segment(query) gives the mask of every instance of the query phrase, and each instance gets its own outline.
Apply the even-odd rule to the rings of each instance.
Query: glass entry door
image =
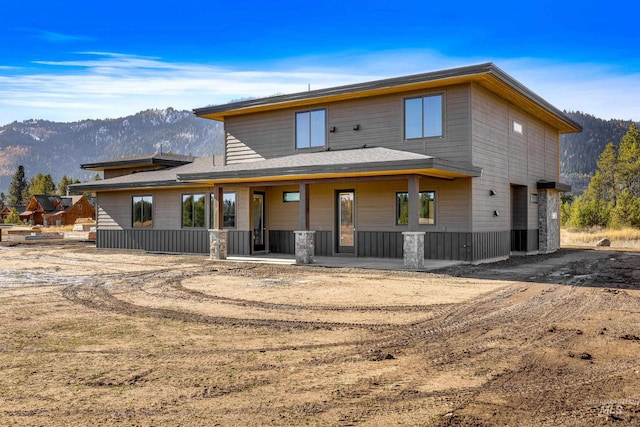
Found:
[[[340,191],[336,192],[336,203],[337,207],[336,211],[337,215],[337,251],[340,253],[355,253],[355,198],[353,190],[349,190],[345,191]]]
[[[265,193],[261,192],[253,192],[253,251],[256,252],[264,251],[265,249]]]

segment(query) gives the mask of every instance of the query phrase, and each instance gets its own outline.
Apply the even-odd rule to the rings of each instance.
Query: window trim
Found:
[[[300,192],[298,191],[283,191],[282,195],[283,193],[282,199],[283,203],[295,203],[300,201]],[[297,197],[295,196],[291,199],[290,200],[287,196],[289,195],[297,195]]]
[[[446,122],[445,118],[446,112],[446,99],[445,92],[433,92],[435,93],[422,94],[403,98],[403,137],[404,141],[409,141],[443,139],[445,138],[445,134],[446,128],[445,124]],[[440,135],[424,136],[424,98],[440,97],[441,101],[440,108],[441,108],[440,123]],[[407,101],[414,100],[416,99],[422,99],[421,114],[421,123],[422,127],[421,136],[417,137],[407,137]]]
[[[206,228],[206,193],[183,193],[181,196],[181,228],[186,229],[199,229]],[[195,200],[195,196],[202,196],[204,205],[203,206],[204,210],[202,220],[202,226],[190,225],[185,225],[184,220],[184,215],[185,197],[192,197],[193,199],[192,203],[191,220],[195,224],[195,207],[196,205]]]
[[[426,219],[428,220],[430,218],[419,217],[419,226],[435,226],[437,222],[437,218],[436,213],[437,209],[436,205],[437,199],[437,192],[434,190],[423,190],[418,192],[420,198],[421,194],[429,193],[433,193],[433,222],[430,223],[426,222],[421,222],[421,220]],[[407,194],[407,207],[408,205],[408,191],[396,191],[395,194],[395,226],[408,226],[408,217],[407,219],[407,223],[401,223],[400,220],[401,215],[400,212],[400,202],[399,195],[403,194]]]
[[[514,133],[518,135],[523,135],[524,133],[524,124],[517,120],[513,120],[512,123],[512,128]]]
[[[328,117],[327,108],[317,108],[308,110],[298,111],[294,113],[294,148],[297,150],[303,150],[323,148],[327,146],[327,139],[328,141],[327,132],[327,121]],[[324,120],[322,128],[323,136],[323,140],[321,145],[312,145],[312,140],[313,128],[312,113],[322,111],[324,114]],[[309,114],[309,125],[308,146],[300,146],[298,140],[298,116],[301,114]]]
[[[223,219],[223,229],[237,229],[237,222],[238,200],[238,192],[234,190],[235,191],[223,191],[223,207],[222,211]],[[235,205],[234,212],[234,226],[225,226],[224,221],[224,202],[225,196],[234,194],[234,201]],[[210,202],[210,213],[209,217],[210,223],[211,228],[214,228],[215,223],[216,225],[214,214],[215,216],[214,195],[215,194],[211,193],[209,198]]]
[[[131,229],[145,229],[154,228],[154,203],[153,198],[154,198],[153,194],[143,194],[139,195],[133,195],[131,198]],[[134,199],[139,198],[141,202],[145,202],[144,198],[150,198],[151,209],[151,213],[150,217],[151,221],[151,225],[147,226],[141,225],[136,227],[135,222],[134,207],[137,202]],[[144,210],[142,213],[142,219],[144,219]],[[140,223],[144,225],[144,222]]]

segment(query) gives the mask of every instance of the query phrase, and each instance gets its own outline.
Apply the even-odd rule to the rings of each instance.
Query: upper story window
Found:
[[[315,110],[296,113],[296,149],[300,149],[325,146],[326,142],[326,111],[324,108],[319,110]]]
[[[405,99],[405,139],[409,139],[433,137],[443,137],[443,94],[438,94],[421,97]]]
[[[132,201],[132,228],[149,228],[153,227],[153,196],[133,196]]]
[[[201,228],[205,227],[205,194],[189,194],[182,196],[182,227],[187,228]]]

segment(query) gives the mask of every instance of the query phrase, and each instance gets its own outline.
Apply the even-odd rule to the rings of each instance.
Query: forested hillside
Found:
[[[61,123],[42,120],[32,120],[21,122],[16,122],[0,127],[0,191],[7,193],[13,175],[18,165],[24,165],[26,176],[31,177],[39,173],[50,174],[57,183],[63,175],[84,181],[92,179],[95,172],[81,170],[79,164],[118,157],[149,153],[159,151],[206,156],[222,152],[223,131],[221,123],[195,117],[190,111],[179,111],[170,108],[166,109],[144,111],[132,116],[117,119],[89,120],[67,123]]]
[[[582,112],[568,112],[567,115],[583,127],[583,131],[579,133],[561,135],[561,181],[572,185],[572,191],[574,195],[581,194],[586,188],[595,170],[598,158],[609,142],[617,144],[629,129],[631,121],[614,119],[610,120],[603,120]]]
[[[223,152],[223,131],[221,123],[195,117],[191,112],[170,109],[148,110],[132,116],[117,119],[89,120],[67,123],[61,123],[39,120],[16,122],[0,127],[0,192],[7,192],[12,177],[18,165],[23,164],[28,178],[39,173],[50,174],[57,183],[63,175],[83,181],[93,179],[93,172],[79,169],[80,164],[94,161],[159,151],[206,156]],[[567,112],[568,116],[583,126],[583,133],[566,134],[561,137],[561,181],[572,185],[574,194],[582,194],[595,170],[598,157],[609,141],[617,144],[628,129],[631,122],[623,120],[603,120],[582,112]]]

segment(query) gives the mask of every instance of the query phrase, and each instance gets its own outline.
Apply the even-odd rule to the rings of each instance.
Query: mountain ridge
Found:
[[[82,181],[92,180],[95,172],[80,170],[80,164],[115,158],[158,152],[170,152],[200,156],[207,156],[223,153],[224,132],[222,123],[197,117],[190,111],[169,109],[148,109],[133,115],[114,119],[89,119],[73,122],[57,122],[41,119],[31,119],[20,122],[16,121],[0,127],[0,191],[7,194],[12,177],[19,164],[24,165],[27,180],[39,173],[51,175],[56,184],[64,176]],[[617,145],[630,126],[631,120],[604,120],[584,112],[564,111],[566,115],[583,127],[583,132],[561,135],[561,181],[571,185],[574,196],[583,192],[595,170],[598,157],[608,142],[612,142]]]
[[[80,170],[80,164],[107,159],[158,152],[172,152],[197,156],[206,156],[223,153],[223,123],[196,117],[191,111],[179,111],[170,107],[165,109],[149,109],[130,116],[114,119],[90,119],[73,122],[55,122],[39,119],[32,119],[21,122],[15,121],[0,128],[0,191],[7,193],[13,175],[18,165],[23,164],[27,179],[39,173],[50,174],[56,183],[64,176],[85,181],[92,180],[95,172]]]

